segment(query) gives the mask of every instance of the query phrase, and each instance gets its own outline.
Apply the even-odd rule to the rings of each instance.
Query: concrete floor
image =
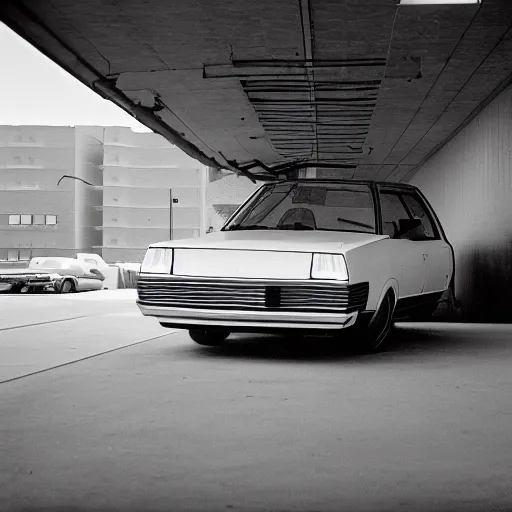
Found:
[[[360,357],[319,339],[295,345],[272,336],[235,336],[225,347],[207,349],[194,344],[183,331],[165,331],[154,320],[140,317],[133,303],[133,292],[119,291],[63,296],[0,296],[0,511],[180,511],[217,510],[327,511],[499,511],[512,510],[512,326],[400,325],[388,352]]]

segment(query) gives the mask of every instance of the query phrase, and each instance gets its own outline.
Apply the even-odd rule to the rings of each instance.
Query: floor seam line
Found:
[[[43,373],[56,369],[60,368],[84,361],[103,355],[107,354],[148,342],[158,339],[162,337],[176,334],[180,331],[176,331],[159,335],[149,339],[140,341],[127,345],[109,350],[72,361],[64,363],[48,368],[29,373],[24,375],[1,381],[0,380],[0,385]]]
[[[15,326],[3,328],[0,328],[0,332],[18,329],[29,327],[44,325],[50,324],[52,323],[56,323],[73,320],[87,318],[96,315],[81,315],[83,316],[74,317],[63,319],[47,321],[30,324],[23,325],[19,326]]]

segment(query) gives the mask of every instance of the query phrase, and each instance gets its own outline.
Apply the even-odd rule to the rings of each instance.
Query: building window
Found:
[[[52,214],[44,215],[46,214],[10,214],[9,217],[9,225],[57,225],[57,216]]]
[[[7,261],[11,262],[26,261],[30,261],[32,254],[32,249],[28,248],[29,249],[7,249]]]
[[[18,249],[8,249],[8,253],[7,260],[10,262],[14,262],[18,261],[19,256],[19,252]]]
[[[20,249],[19,252],[19,261],[29,261],[31,258],[31,249]]]

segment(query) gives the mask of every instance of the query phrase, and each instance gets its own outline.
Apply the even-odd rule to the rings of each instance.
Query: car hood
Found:
[[[245,231],[225,231],[208,234],[198,238],[168,241],[152,244],[151,247],[185,248],[239,250],[309,252],[320,252],[335,253],[346,252],[354,248],[369,244],[389,237],[385,235],[380,235],[349,232],[319,231],[284,231],[249,230]]]

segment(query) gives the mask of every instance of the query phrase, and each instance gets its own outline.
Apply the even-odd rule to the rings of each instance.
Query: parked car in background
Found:
[[[65,293],[98,290],[102,289],[105,277],[99,270],[84,262],[73,258],[59,257],[34,257],[30,262],[27,269],[6,269],[0,270],[0,292],[23,293],[41,291],[51,291],[57,293]]]
[[[329,332],[340,337],[340,341],[354,339],[367,351],[382,348],[394,319],[431,315],[441,300],[454,296],[454,258],[453,251],[433,210],[419,190],[412,186],[385,182],[296,180],[273,183],[262,186],[235,212],[220,232],[208,234],[200,238],[155,243],[149,248],[144,259],[138,284],[138,305],[144,315],[156,317],[163,326],[187,328],[193,340],[202,345],[217,345],[234,331],[262,331]]]

